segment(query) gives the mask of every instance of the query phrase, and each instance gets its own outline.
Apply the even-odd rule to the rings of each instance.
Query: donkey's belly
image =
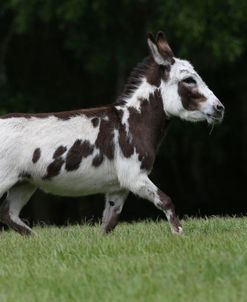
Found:
[[[71,185],[69,182],[65,184],[58,181],[57,181],[52,184],[43,184],[39,185],[39,188],[44,191],[48,193],[49,193],[62,196],[85,196],[100,193],[104,193],[118,191],[120,188],[118,182],[107,182],[109,183],[96,182],[86,183],[88,184],[82,183],[78,184],[74,182]]]
[[[98,193],[102,193],[113,192],[119,190],[120,186],[116,176],[112,173],[102,173],[105,171],[96,171],[93,173],[89,171],[83,173],[77,172],[66,172],[59,175],[50,180],[46,180],[35,183],[39,188],[45,192],[63,196],[81,196],[90,195]]]

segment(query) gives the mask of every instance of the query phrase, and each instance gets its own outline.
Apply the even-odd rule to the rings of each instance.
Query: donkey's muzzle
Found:
[[[216,104],[213,106],[214,112],[212,116],[217,122],[221,122],[224,116],[225,107],[224,107],[222,103],[218,101],[217,104]]]
[[[216,100],[215,104],[211,107],[211,111],[207,113],[206,114],[208,123],[211,124],[217,123],[221,123],[223,119],[224,115],[224,113],[225,109],[223,105],[220,101]]]

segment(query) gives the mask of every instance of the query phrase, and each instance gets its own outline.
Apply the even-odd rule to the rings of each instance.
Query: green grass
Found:
[[[247,218],[212,218],[207,220],[190,219],[182,222],[185,234],[179,237],[171,235],[166,222],[150,222],[127,224],[120,224],[110,236],[101,236],[98,226],[70,226],[62,228],[49,227],[43,228],[34,228],[38,236],[27,238],[22,237],[12,231],[0,233],[0,301],[31,302],[62,301],[117,301],[175,301],[205,301],[210,302],[225,301],[247,301]]]

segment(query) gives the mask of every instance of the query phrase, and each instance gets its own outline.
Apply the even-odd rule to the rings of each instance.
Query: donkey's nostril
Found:
[[[215,107],[216,111],[221,112],[224,110],[224,106],[221,104],[217,104]]]

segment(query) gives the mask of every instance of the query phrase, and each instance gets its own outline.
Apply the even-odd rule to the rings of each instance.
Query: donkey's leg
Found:
[[[0,208],[0,220],[16,231],[22,235],[30,235],[32,232],[31,228],[30,228],[19,218],[19,214],[21,210],[26,204],[29,200],[33,193],[35,192],[36,188],[34,185],[28,183],[18,184],[10,189],[8,193],[7,197],[3,203]]]
[[[8,193],[9,189],[13,187],[16,183],[18,181],[18,177],[13,177],[15,176],[10,177],[10,176],[6,174],[2,174],[1,176],[1,172],[0,173],[0,198],[2,198],[5,193]],[[1,217],[1,211],[0,214],[0,221],[2,220]],[[1,208],[4,202],[3,202],[0,207]],[[1,171],[1,167],[2,168],[0,164],[0,171]]]
[[[105,195],[106,199],[104,212],[103,213],[102,226],[102,230],[104,233],[108,233],[112,231],[116,226],[117,225],[119,216],[122,210],[123,206],[128,194],[128,191],[118,191],[120,192],[109,193]]]
[[[155,206],[164,212],[166,216],[170,226],[172,233],[178,234],[182,233],[182,228],[180,223],[179,220],[176,215],[174,206],[170,197],[164,193],[154,185],[148,177],[142,175],[136,182],[131,184],[129,188],[133,193],[137,195],[154,203]]]

